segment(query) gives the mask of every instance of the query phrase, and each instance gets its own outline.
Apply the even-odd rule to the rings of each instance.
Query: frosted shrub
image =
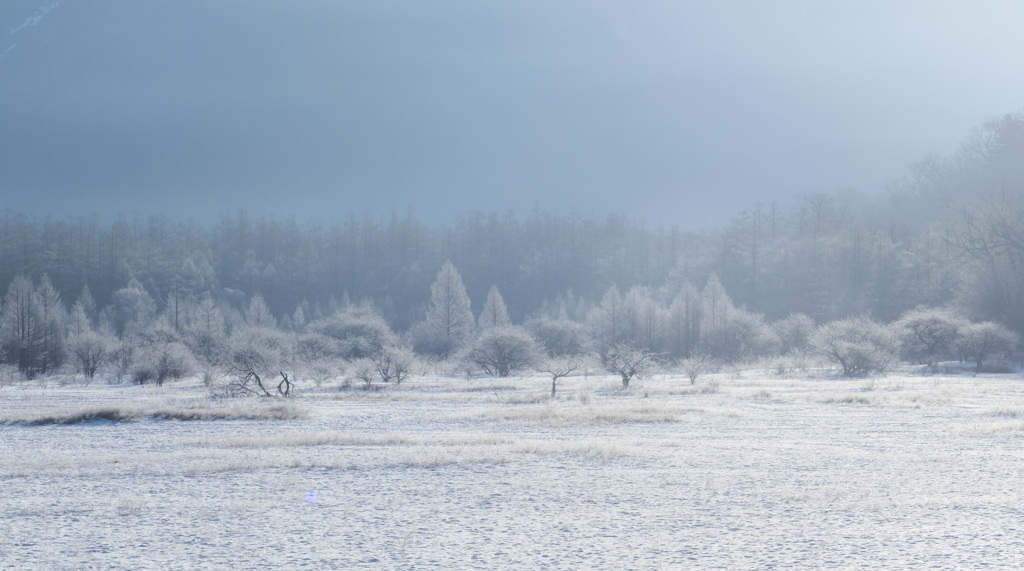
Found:
[[[712,358],[707,353],[697,353],[681,362],[682,369],[692,383],[690,384],[696,384],[696,380],[702,375],[711,370],[714,364]]]
[[[994,322],[982,322],[964,326],[957,337],[956,344],[963,359],[975,362],[977,371],[981,371],[986,358],[994,356],[1005,358],[1016,349],[1019,342],[1017,334]]]
[[[78,371],[82,373],[88,381],[95,377],[98,370],[107,360],[111,354],[112,341],[105,336],[91,331],[87,331],[72,338],[69,343]]]
[[[528,369],[536,364],[541,353],[541,349],[530,335],[523,327],[510,325],[494,327],[484,332],[476,341],[462,359],[483,370],[490,376],[506,377],[515,372]]]
[[[781,352],[799,355],[805,355],[809,349],[810,339],[814,331],[815,325],[813,320],[808,316],[802,313],[794,313],[772,324],[773,329],[781,345]]]
[[[301,369],[308,378],[312,379],[317,387],[321,387],[325,382],[336,375],[340,368],[339,346],[336,339],[320,333],[306,333],[298,337],[296,345],[296,360]]]
[[[349,387],[353,379],[363,382],[365,389],[371,389],[373,382],[377,376],[377,372],[373,362],[369,359],[358,359],[350,364],[349,372],[346,378],[345,386]]]
[[[159,343],[151,349],[150,359],[158,386],[167,380],[178,380],[190,375],[198,368],[194,357],[188,348],[180,342]]]
[[[389,326],[383,318],[369,311],[361,310],[348,310],[313,324],[309,327],[315,333],[335,340],[332,350],[348,361],[370,357],[386,347],[395,343],[396,339]],[[304,336],[301,343],[307,347],[314,341],[308,336]]]
[[[825,324],[816,329],[811,339],[811,347],[817,353],[841,365],[843,369],[843,376],[850,377],[882,372],[896,360],[898,352],[898,338],[889,327],[866,318],[849,318]]]
[[[224,396],[271,396],[268,387],[269,382],[275,375],[282,374],[281,370],[291,355],[290,339],[280,332],[267,328],[259,328],[247,327],[234,332],[228,342],[228,356],[229,372],[232,376],[232,380],[218,392]]]
[[[966,326],[964,320],[946,310],[934,308],[918,308],[905,313],[894,325],[900,337],[901,352],[904,358],[929,365],[935,372],[938,362],[948,359],[953,355],[954,345],[961,329]]]

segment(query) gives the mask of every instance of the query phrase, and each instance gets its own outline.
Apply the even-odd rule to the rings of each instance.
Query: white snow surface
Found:
[[[476,379],[424,375],[381,391],[305,387],[293,401],[307,416],[291,420],[152,420],[40,425],[0,424],[0,568],[140,569],[242,568],[555,569],[661,568],[764,569],[815,568],[1021,568],[1024,564],[1024,375],[922,375],[907,372],[874,379],[846,380],[815,372],[780,377],[764,370],[705,375],[694,388],[684,376],[658,376],[622,390],[616,378],[590,375],[566,379],[553,400],[546,378]],[[0,421],[98,406],[129,406],[148,410],[171,406],[238,407],[237,403],[210,402],[198,380],[157,386],[24,384],[0,388]],[[242,406],[258,410],[268,399],[242,399]]]

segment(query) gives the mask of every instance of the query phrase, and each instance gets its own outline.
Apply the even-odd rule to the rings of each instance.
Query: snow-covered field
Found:
[[[702,377],[694,388],[685,377],[658,376],[622,391],[616,377],[574,377],[563,382],[557,399],[549,399],[550,384],[542,377],[495,380],[429,376],[378,392],[328,390],[303,392],[286,406],[266,398],[211,403],[199,381],[153,386],[0,387],[0,419],[11,421],[67,417],[83,411],[116,410],[132,420],[55,424],[0,424],[0,567],[9,568],[377,568],[977,568],[1024,567],[1024,375],[890,375],[874,379],[844,380],[822,375],[781,376],[751,371]]]

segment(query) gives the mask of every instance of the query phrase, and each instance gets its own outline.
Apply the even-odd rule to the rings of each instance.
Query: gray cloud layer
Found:
[[[0,14],[0,205],[36,213],[139,211],[206,218],[226,209],[330,218],[410,206],[426,220],[447,220],[452,212],[533,207],[600,213],[614,211],[689,227],[711,225],[749,204],[849,186],[873,192],[927,151],[947,152],[969,127],[994,114],[1019,110],[1024,89],[1024,46],[1017,31],[1024,5],[1000,2],[644,2],[494,2],[158,0],[10,0]]]

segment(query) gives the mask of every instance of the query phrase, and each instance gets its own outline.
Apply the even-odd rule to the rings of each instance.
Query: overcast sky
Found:
[[[616,212],[693,229],[716,226],[755,201],[788,203],[795,195],[850,187],[875,193],[927,152],[950,153],[971,127],[989,118],[1024,108],[1024,3],[915,1],[587,1],[193,0],[3,0],[0,17],[0,207],[36,214],[159,212],[206,221],[243,206],[252,214],[331,220],[368,212],[374,216],[410,209],[424,222],[445,222],[470,210],[542,209],[597,214]]]

